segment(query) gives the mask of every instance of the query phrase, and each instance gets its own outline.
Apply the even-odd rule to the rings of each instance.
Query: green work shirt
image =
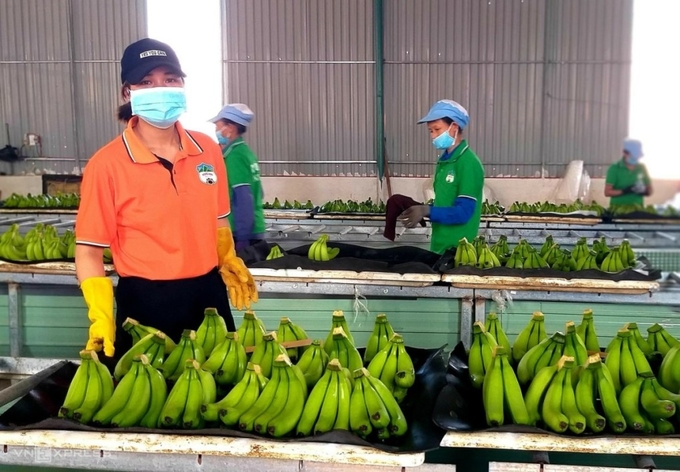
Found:
[[[650,179],[645,166],[639,163],[631,170],[622,159],[611,165],[608,170],[605,183],[611,185],[616,190],[622,190],[636,184],[639,180],[646,186],[650,186]],[[636,194],[627,194],[623,195],[611,197],[610,202],[610,206],[632,205],[643,205],[643,196]]]
[[[484,168],[478,157],[469,147],[464,139],[454,150],[450,158],[437,161],[433,185],[435,196],[433,205],[437,207],[451,207],[459,196],[465,196],[475,199],[476,203],[472,217],[464,224],[452,224],[432,223],[432,232],[430,250],[436,253],[443,254],[446,250],[457,246],[460,239],[464,237],[471,241],[477,236],[480,223],[484,181]]]
[[[252,234],[261,234],[265,232],[265,225],[262,201],[263,196],[259,165],[256,155],[251,150],[241,136],[232,142],[224,151],[223,154],[227,173],[230,197],[230,201],[233,201],[233,193],[234,187],[242,185],[249,185],[252,193],[254,206],[253,211],[254,216]],[[234,223],[233,210],[229,217],[231,227],[235,228]]]

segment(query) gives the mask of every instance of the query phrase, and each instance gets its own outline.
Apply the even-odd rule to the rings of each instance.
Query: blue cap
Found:
[[[245,127],[248,127],[254,117],[254,112],[246,105],[241,103],[227,104],[215,117],[210,120],[211,122],[215,123],[220,120],[224,119],[241,125]]]
[[[426,116],[419,120],[418,124],[426,123],[448,117],[462,129],[466,127],[469,121],[469,116],[467,110],[458,103],[452,100],[444,99],[436,102],[429,111]]]
[[[132,85],[138,84],[150,72],[154,69],[161,66],[166,66],[176,73],[183,77],[187,76],[182,70],[177,56],[173,49],[165,43],[149,38],[145,38],[130,44],[125,50],[121,62],[121,83],[127,82]]]
[[[633,139],[628,138],[624,140],[623,146],[623,150],[636,159],[640,158],[644,155],[642,149],[642,145],[641,141]]]

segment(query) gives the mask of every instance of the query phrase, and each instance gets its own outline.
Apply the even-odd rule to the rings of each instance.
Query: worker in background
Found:
[[[118,117],[128,125],[123,133],[94,154],[84,169],[79,210],[76,221],[76,274],[86,303],[91,324],[86,349],[102,350],[109,356],[121,357],[131,345],[131,337],[120,328],[126,316],[158,329],[178,342],[183,329],[197,329],[202,320],[205,307],[215,307],[225,319],[229,331],[235,330],[227,295],[227,287],[233,305],[240,309],[257,300],[255,284],[244,264],[236,255],[227,217],[230,211],[224,165],[219,146],[209,137],[201,133],[185,130],[177,119],[187,110],[183,73],[175,52],[166,44],[148,38],[132,43],[126,48],[121,61],[122,98],[125,103],[118,109]],[[103,250],[110,246],[119,280],[116,292],[117,313],[114,321],[112,282],[105,275],[102,261]]]
[[[476,237],[479,229],[484,182],[484,169],[479,159],[469,146],[463,136],[463,132],[469,121],[469,116],[464,107],[452,100],[440,100],[434,104],[426,116],[421,119],[418,124],[426,123],[434,147],[442,153],[437,162],[434,174],[434,201],[432,205],[414,205],[404,211],[400,217],[406,227],[415,227],[424,217],[429,217],[432,227],[430,250],[440,254],[451,248],[457,247],[459,240],[465,237],[470,241]]]
[[[231,208],[231,214],[229,218],[235,241],[237,254],[245,249],[263,241],[265,229],[264,215],[262,202],[263,194],[258,160],[255,154],[244,140],[243,136],[254,117],[252,110],[244,104],[236,103],[227,105],[211,120],[216,126],[216,137],[223,150],[223,156],[228,178],[228,186]]]
[[[643,197],[651,195],[652,191],[651,181],[646,168],[639,160],[643,157],[642,144],[639,140],[629,139],[625,139],[623,145],[623,155],[622,159],[611,165],[608,170],[605,183],[605,196],[610,198],[610,206],[635,205],[643,206]]]

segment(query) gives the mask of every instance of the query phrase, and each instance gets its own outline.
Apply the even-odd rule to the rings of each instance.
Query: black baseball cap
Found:
[[[182,70],[177,55],[170,46],[160,41],[149,38],[145,38],[130,44],[125,50],[121,62],[121,83],[138,84],[149,72],[158,67],[163,66],[167,66],[183,77],[187,76]]]

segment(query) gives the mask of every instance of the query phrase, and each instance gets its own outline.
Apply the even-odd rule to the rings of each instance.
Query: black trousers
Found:
[[[214,307],[225,320],[228,330],[232,332],[236,330],[230,307],[226,288],[217,268],[204,275],[192,278],[166,281],[152,280],[136,277],[120,277],[115,294],[117,307],[116,322],[115,359],[119,359],[132,345],[132,338],[121,326],[128,316],[145,325],[155,328],[163,332],[176,342],[180,341],[182,330],[187,329],[197,330],[203,319],[205,308]]]

